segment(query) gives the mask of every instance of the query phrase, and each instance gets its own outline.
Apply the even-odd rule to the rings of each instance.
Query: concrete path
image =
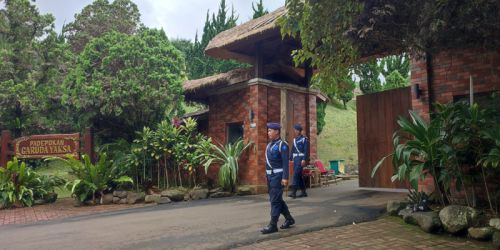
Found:
[[[374,219],[382,214],[387,200],[402,198],[407,194],[361,190],[357,188],[357,179],[326,187],[309,190],[310,197],[293,200],[287,199],[292,215],[296,218],[297,224],[294,228],[265,236],[260,234],[259,229],[268,222],[270,210],[266,195],[212,199],[193,202],[174,203],[152,207],[139,208],[87,216],[82,216],[27,225],[8,225],[0,228],[0,249],[157,249],[180,248],[200,249],[213,248],[228,248],[266,240],[279,238],[336,225],[346,225]]]

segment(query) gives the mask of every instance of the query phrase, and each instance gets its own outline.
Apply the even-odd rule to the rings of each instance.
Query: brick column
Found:
[[[317,157],[317,118],[316,99],[316,95],[314,94],[308,94],[308,99],[309,97],[307,110],[308,114],[308,123],[309,127],[307,128],[307,132],[310,144],[310,160],[313,161],[318,158]]]
[[[3,130],[1,133],[0,142],[0,167],[6,167],[7,163],[10,159],[10,148],[9,146],[11,142],[11,132],[7,130]]]

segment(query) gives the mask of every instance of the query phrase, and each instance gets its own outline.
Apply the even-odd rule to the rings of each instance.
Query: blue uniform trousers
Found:
[[[297,189],[305,190],[305,185],[304,180],[302,175],[302,171],[301,162],[304,158],[305,157],[298,156],[293,158],[294,172],[292,185]]]
[[[278,219],[281,213],[285,216],[291,215],[290,214],[288,207],[282,197],[283,191],[283,186],[281,185],[282,177],[282,173],[275,173],[267,176],[267,180],[268,190],[270,198],[271,208],[271,220],[277,222]]]

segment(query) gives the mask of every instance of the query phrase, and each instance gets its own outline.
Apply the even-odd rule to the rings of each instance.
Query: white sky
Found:
[[[169,38],[179,38],[194,39],[197,30],[201,35],[207,12],[208,9],[212,13],[217,11],[220,0],[131,0],[136,3],[141,14],[141,20],[147,27],[158,28],[163,28]],[[63,24],[68,23],[74,20],[74,15],[82,10],[82,8],[91,3],[93,0],[36,0],[35,4],[37,5],[41,13],[51,13],[56,19],[56,31],[60,32]],[[234,6],[235,13],[239,16],[238,20],[238,24],[248,21],[253,16],[252,3],[258,0],[226,0],[226,5],[230,8]],[[263,0],[263,5],[270,12],[284,5],[285,0]]]

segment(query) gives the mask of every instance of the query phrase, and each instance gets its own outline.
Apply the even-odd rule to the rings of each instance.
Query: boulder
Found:
[[[121,200],[120,198],[119,204],[128,204],[128,199],[126,198],[122,198]]]
[[[219,187],[218,188],[210,189],[209,191],[209,195],[214,194],[212,193],[222,192],[224,191],[223,188]]]
[[[489,225],[497,230],[500,230],[500,218],[492,218],[491,220],[490,218]]]
[[[113,193],[113,197],[114,196],[121,198],[126,198],[127,196],[127,191],[114,191]]]
[[[47,193],[44,198],[45,202],[48,203],[53,203],[57,200],[58,194],[54,192],[53,193],[51,192],[52,193]]]
[[[494,232],[494,229],[491,227],[481,227],[479,228],[473,227],[469,228],[468,229],[468,234],[472,239],[481,240],[490,240]]]
[[[46,203],[47,202],[43,199],[37,199],[33,201],[33,204],[36,205],[41,205]],[[0,204],[0,209],[2,208],[2,204]]]
[[[217,198],[228,197],[232,196],[232,193],[228,192],[217,192],[210,195],[211,198]]]
[[[492,237],[493,248],[499,250],[500,250],[500,231],[495,231]]]
[[[408,224],[418,225],[414,218],[412,217],[413,211],[411,208],[407,208],[400,210],[398,214],[402,219],[403,217],[404,222]]]
[[[101,197],[100,204],[112,204],[113,202],[114,197],[112,193],[108,193],[110,194],[105,194]]]
[[[150,195],[146,195],[145,198],[145,203],[159,203],[157,202],[161,199],[161,195],[159,194],[152,194]]]
[[[158,200],[157,204],[166,204],[171,203],[171,200],[167,197],[162,197]]]
[[[431,233],[437,232],[441,229],[442,225],[441,221],[440,221],[438,213],[434,211],[430,211],[432,212],[414,212],[414,213],[410,215],[413,219],[420,227],[424,232]]]
[[[191,190],[189,194],[190,199],[193,200],[206,199],[208,196],[208,189],[204,189],[196,188],[192,190]]]
[[[119,203],[121,199],[118,197],[114,196],[113,198],[113,202],[114,204],[118,204]]]
[[[127,197],[126,199],[128,204],[135,204],[144,201],[145,197],[145,193],[143,192],[137,192],[139,193],[133,192],[127,192]],[[123,200],[122,198],[121,202]]]
[[[472,208],[464,206],[455,205],[451,205],[442,209],[439,213],[439,217],[442,223],[445,230],[450,233],[455,234],[462,232],[471,226],[476,224],[476,222],[479,218],[479,212]]]
[[[237,189],[237,195],[243,196],[244,195],[250,195],[254,192],[252,192],[252,188],[249,186],[238,186]]]
[[[167,197],[172,201],[176,202],[179,201],[183,201],[184,199],[184,192],[183,192],[179,190],[171,189],[173,190],[166,190],[160,193],[162,197]]]
[[[387,204],[387,212],[388,214],[393,216],[397,216],[400,210],[404,209],[408,204],[409,203],[405,201],[395,200],[389,200]]]

